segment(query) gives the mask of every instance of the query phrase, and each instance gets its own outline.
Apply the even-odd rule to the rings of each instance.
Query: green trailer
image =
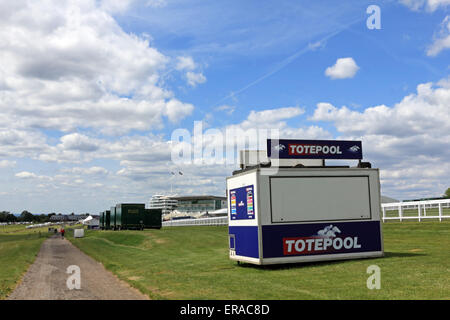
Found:
[[[116,207],[111,207],[110,210],[110,229],[115,230],[116,230]]]
[[[131,203],[126,203],[124,204],[117,204],[115,210],[116,208],[116,229],[144,229],[144,222],[145,204]]]
[[[101,212],[99,216],[99,228],[103,230],[105,227],[105,212]]]
[[[146,228],[155,228],[160,229],[162,225],[162,209],[145,209],[144,221],[145,227]]]
[[[133,229],[142,230],[145,228],[161,228],[161,220],[162,210],[156,209],[145,209],[145,204],[133,203],[127,203],[123,204],[116,204],[116,229]]]
[[[106,210],[104,213],[104,229],[109,230],[110,228],[110,210]]]

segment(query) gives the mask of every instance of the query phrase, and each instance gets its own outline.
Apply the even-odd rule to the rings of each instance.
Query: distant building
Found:
[[[177,200],[170,197],[171,196],[158,195],[154,195],[150,200],[148,206],[149,209],[162,209],[162,214],[167,214],[171,212],[176,209],[178,202]]]
[[[227,201],[226,197],[206,195],[196,196],[172,196],[154,195],[150,200],[148,204],[148,208],[158,209],[162,209],[164,215],[177,216],[189,216],[211,212],[228,207],[227,206]]]
[[[220,209],[227,207],[227,201],[226,197],[214,196],[207,195],[205,196],[176,196],[171,198],[178,201],[176,209],[178,212],[193,213],[214,211]]]
[[[61,215],[54,215],[50,217],[50,221],[53,222],[74,222],[85,219],[88,215],[69,215],[63,214]]]

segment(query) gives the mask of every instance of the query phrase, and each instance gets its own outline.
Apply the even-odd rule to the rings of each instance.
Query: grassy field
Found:
[[[228,258],[227,227],[167,227],[160,230],[132,231],[88,231],[85,238],[77,239],[69,238],[75,245],[102,263],[115,274],[154,299],[450,299],[450,221],[440,222],[427,221],[418,223],[409,221],[401,223],[393,222],[383,224],[385,251],[385,258],[260,267],[247,264],[239,265]],[[381,290],[370,290],[366,288],[367,266],[377,264],[381,269]]]
[[[48,237],[47,228],[27,229],[22,225],[10,225],[8,226],[0,226],[0,299],[4,299],[15,287],[22,276],[26,271],[28,269],[29,265],[33,263],[42,243]]]

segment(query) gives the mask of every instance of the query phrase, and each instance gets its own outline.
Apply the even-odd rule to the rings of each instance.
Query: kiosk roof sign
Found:
[[[282,159],[362,159],[362,146],[361,141],[329,140],[302,140],[280,139],[267,139],[267,154],[269,158]]]

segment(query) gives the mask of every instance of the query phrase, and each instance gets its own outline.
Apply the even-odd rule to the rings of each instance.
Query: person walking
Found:
[[[61,228],[61,232],[60,230],[62,238],[64,239],[64,236],[65,232],[64,228]]]

